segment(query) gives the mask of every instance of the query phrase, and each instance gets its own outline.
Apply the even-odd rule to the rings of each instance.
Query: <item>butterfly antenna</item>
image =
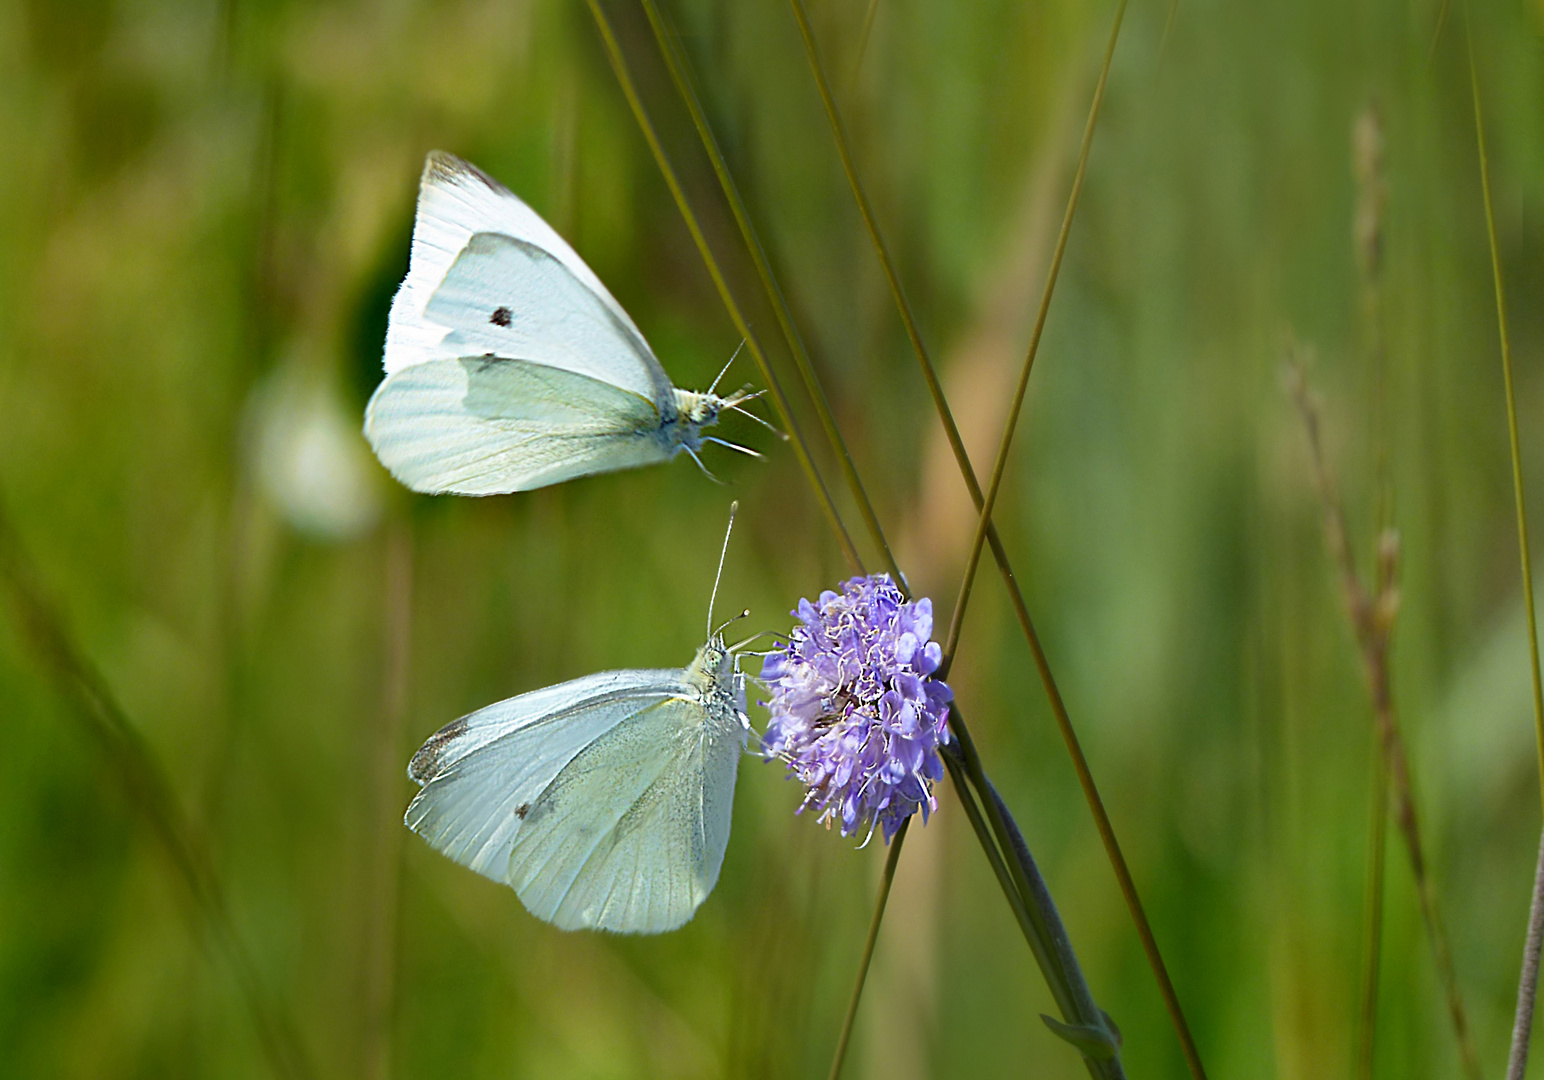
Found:
[[[745,408],[741,407],[745,402],[758,398],[766,392],[764,390],[751,393],[737,394],[723,405],[727,410],[734,411],[749,418],[766,428],[784,441],[788,441],[788,435],[766,420]]]
[[[708,610],[707,625],[707,634],[710,639],[713,635],[713,629],[712,614],[718,588],[720,583],[728,545],[738,507],[738,501],[732,501],[730,509],[729,520],[718,566],[717,572]]]
[[[747,608],[735,616],[729,619],[714,630],[712,636],[719,637],[727,627],[740,620],[750,615],[750,610]],[[725,650],[732,653],[734,649],[730,648]]]
[[[708,394],[713,394],[722,378],[739,354],[745,343],[744,338],[731,356],[729,360],[720,371],[706,392]]]

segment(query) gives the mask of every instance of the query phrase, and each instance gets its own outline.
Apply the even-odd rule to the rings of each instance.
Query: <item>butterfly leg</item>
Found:
[[[746,447],[712,436],[704,436],[702,441],[714,443],[743,453],[756,458],[762,458],[764,455],[753,449]]]
[[[705,476],[717,484],[724,485],[725,483],[713,474],[705,465],[695,450],[688,446],[682,447],[696,463]]]

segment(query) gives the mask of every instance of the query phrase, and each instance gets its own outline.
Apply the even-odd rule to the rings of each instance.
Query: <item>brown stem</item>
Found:
[[[1540,965],[1541,946],[1544,942],[1544,834],[1542,834],[1530,909],[1530,914],[1507,1069],[1506,1080],[1524,1080],[1527,1067]]]
[[[1369,593],[1357,572],[1336,484],[1323,453],[1319,410],[1296,346],[1289,342],[1287,352],[1287,382],[1307,433],[1315,481],[1321,503],[1327,545],[1338,570],[1345,605],[1358,645],[1372,703],[1375,728],[1381,745],[1395,801],[1395,817],[1405,844],[1434,961],[1442,984],[1465,1073],[1473,1080],[1480,1080],[1481,1073],[1433,883],[1426,864],[1406,752],[1392,699],[1389,658],[1391,630],[1398,607],[1397,569],[1398,541],[1393,530],[1385,531],[1379,542],[1376,593]]]

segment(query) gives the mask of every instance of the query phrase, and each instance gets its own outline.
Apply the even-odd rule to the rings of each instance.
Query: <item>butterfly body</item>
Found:
[[[408,275],[392,302],[384,356],[386,376],[367,405],[365,432],[378,457],[401,482],[417,491],[479,495],[527,490],[582,476],[668,461],[684,449],[695,457],[705,440],[701,432],[746,398],[676,389],[629,316],[567,243],[518,198],[468,163],[437,151],[429,155],[423,176]]]

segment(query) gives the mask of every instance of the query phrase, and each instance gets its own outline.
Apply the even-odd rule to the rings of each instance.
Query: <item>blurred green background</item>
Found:
[[[719,603],[764,629],[848,572],[787,447],[734,417],[724,433],[769,452],[766,463],[710,451],[717,487],[687,461],[491,500],[413,497],[388,480],[358,432],[408,245],[422,155],[436,146],[466,156],[523,196],[573,242],[643,329],[678,385],[703,388],[738,342],[577,0],[391,0],[357,3],[27,0],[0,5],[0,501],[77,641],[141,731],[207,848],[258,980],[320,1076],[680,1077],[825,1075],[884,857],[792,815],[799,796],[776,766],[744,762],[723,880],[686,929],[649,940],[561,933],[527,916],[512,893],[440,858],[400,827],[407,756],[431,730],[490,701],[604,667],[683,665],[695,649],[730,497],[743,505]],[[1350,1075],[1366,869],[1371,730],[1367,695],[1324,544],[1302,428],[1280,384],[1283,332],[1312,345],[1328,443],[1364,566],[1374,534],[1375,385],[1353,235],[1352,124],[1374,104],[1382,119],[1387,443],[1404,578],[1393,669],[1435,876],[1483,1062],[1496,1075],[1504,1059],[1540,817],[1499,352],[1463,41],[1470,26],[1487,116],[1530,498],[1544,516],[1544,2],[1456,3],[1433,53],[1440,0],[1230,4],[1214,0],[1133,0],[1118,48],[1087,181],[997,518],[1213,1077]],[[808,0],[863,170],[979,469],[989,466],[1042,284],[1113,7],[1103,0],[880,0],[860,64],[867,0]],[[119,771],[12,612],[0,627],[0,1074],[21,1077],[271,1076],[237,981]],[[679,0],[671,5],[707,102],[902,564],[946,619],[968,548],[972,515],[837,160],[789,10],[774,0]],[[1078,1076],[1081,1065],[1035,1018],[1053,1004],[951,794],[908,843],[858,1025],[849,1076]],[[1040,859],[1100,1001],[1122,1026],[1130,1076],[1184,1076],[1182,1058],[995,571],[985,566],[952,678],[989,766]],[[1398,835],[1391,834],[1377,1076],[1455,1076],[1457,1059]],[[646,99],[760,333],[778,338],[637,6],[609,7]]]

